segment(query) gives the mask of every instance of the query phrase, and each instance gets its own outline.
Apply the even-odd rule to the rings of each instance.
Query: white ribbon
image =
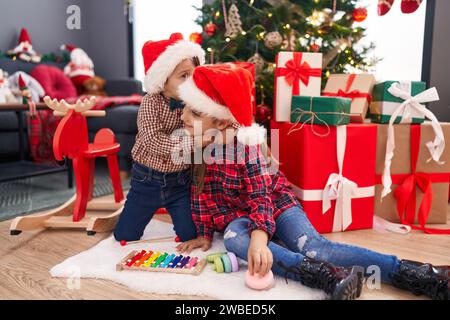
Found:
[[[435,139],[426,143],[426,145],[432,157],[426,161],[428,162],[432,159],[438,163],[443,164],[440,159],[445,147],[445,142],[443,132],[438,120],[433,113],[426,108],[422,103],[439,100],[439,97],[436,88],[432,87],[420,93],[413,97],[410,91],[408,92],[402,89],[399,83],[396,82],[392,84],[388,90],[391,94],[404,100],[396,110],[392,114],[388,126],[388,132],[384,167],[382,179],[383,189],[381,196],[381,199],[391,192],[392,179],[391,178],[390,169],[395,147],[395,137],[393,124],[398,116],[402,116],[401,123],[410,123],[413,112],[417,114],[418,113],[431,120],[431,124],[435,134]]]
[[[411,227],[407,225],[395,223],[390,222],[378,216],[374,216],[373,223],[373,229],[378,232],[382,233],[386,233],[388,231],[395,233],[402,234],[407,234],[411,231]]]
[[[333,232],[345,231],[352,222],[352,213],[351,202],[353,198],[362,198],[374,196],[375,190],[374,186],[358,188],[356,183],[346,178],[342,175],[344,155],[345,154],[347,126],[337,126],[337,157],[339,173],[331,173],[323,190],[304,190],[294,185],[292,185],[295,194],[303,201],[322,201],[322,213],[325,214],[331,206],[331,200],[336,200],[333,224]]]

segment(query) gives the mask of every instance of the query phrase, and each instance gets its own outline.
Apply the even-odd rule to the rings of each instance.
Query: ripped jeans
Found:
[[[395,256],[378,253],[367,249],[351,245],[333,242],[320,235],[311,224],[301,206],[295,206],[284,211],[276,220],[276,231],[274,236],[283,242],[281,246],[273,241],[269,241],[268,246],[272,253],[274,262],[271,270],[278,275],[285,276],[286,270],[280,267],[277,262],[281,261],[286,267],[299,266],[302,260],[307,256],[314,259],[330,263],[334,265],[343,267],[358,266],[364,267],[367,276],[371,275],[378,267],[381,274],[381,282],[390,283],[389,273],[398,271],[400,260]],[[247,260],[247,255],[250,239],[248,229],[249,219],[246,217],[241,217],[228,224],[224,234],[224,240],[226,249],[236,254],[239,258]],[[286,276],[291,279],[296,280],[298,276],[290,271]]]

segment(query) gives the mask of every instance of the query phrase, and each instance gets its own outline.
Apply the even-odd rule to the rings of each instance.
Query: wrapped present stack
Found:
[[[378,84],[372,74],[331,74],[321,93],[321,75],[322,57],[320,53],[278,52],[275,74],[274,118],[271,122],[271,145],[273,153],[278,153],[280,169],[288,178],[308,217],[317,230],[322,233],[373,228],[374,214],[392,223],[397,223],[429,233],[450,234],[450,230],[430,228],[429,224],[447,222],[447,211],[450,175],[450,152],[444,143],[450,139],[450,123],[440,123],[424,104],[439,99],[435,88],[426,89],[425,83],[410,81],[387,81]]]

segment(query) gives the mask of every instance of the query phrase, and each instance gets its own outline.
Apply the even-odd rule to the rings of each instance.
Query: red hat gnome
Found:
[[[22,28],[19,36],[18,45],[12,49],[7,51],[7,55],[11,56],[15,56],[21,60],[28,62],[39,63],[41,60],[41,55],[34,51],[32,46],[32,42],[26,28]]]
[[[91,79],[95,76],[94,69],[94,64],[90,58],[84,50],[72,45],[66,44],[61,46],[60,50],[66,50],[70,52],[70,62],[66,65],[64,69],[64,73],[69,77],[77,88],[82,90],[84,81]]]
[[[142,53],[144,62],[145,70],[144,87],[147,93],[150,94],[161,92],[167,79],[180,62],[186,59],[197,57],[201,65],[205,63],[205,53],[201,46],[192,42],[184,40],[182,34],[178,33],[173,33],[168,40],[154,41],[147,41],[142,48]]]
[[[208,65],[195,68],[193,75],[180,85],[178,90],[181,98],[189,107],[196,111],[221,120],[229,120],[240,125],[237,134],[238,141],[247,145],[257,145],[264,142],[266,133],[265,128],[253,122],[252,111],[252,100],[253,78],[252,74],[248,70],[229,64],[219,64],[215,65]]]

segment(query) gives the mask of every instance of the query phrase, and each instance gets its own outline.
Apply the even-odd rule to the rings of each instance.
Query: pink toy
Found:
[[[273,287],[274,283],[274,279],[272,271],[269,271],[265,276],[261,277],[256,273],[252,276],[249,271],[248,269],[245,276],[245,281],[247,286],[252,289],[257,290],[267,290]]]

